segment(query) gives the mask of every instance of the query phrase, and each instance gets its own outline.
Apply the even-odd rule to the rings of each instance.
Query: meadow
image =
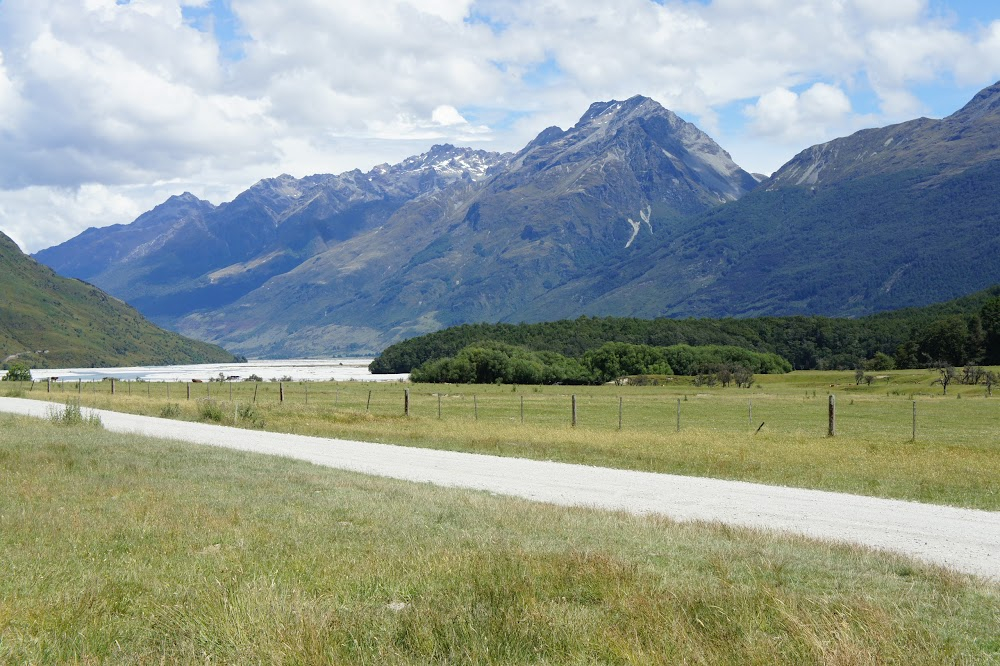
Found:
[[[0,414],[0,663],[204,663],[751,664],[987,664],[1000,662],[1000,587],[884,553],[741,529],[550,506],[478,493],[362,476],[278,458],[110,433],[85,417],[36,420]]]
[[[776,376],[758,375],[752,388],[695,386],[691,378],[661,378],[659,385],[547,386],[452,385],[351,382],[116,383],[112,396],[110,382],[13,385],[0,389],[8,394],[155,416],[204,421],[284,432],[457,450],[840,491],[990,510],[1000,510],[1000,397],[988,397],[984,387],[952,384],[945,396],[932,371],[897,371],[880,374],[872,384],[856,384],[852,372],[798,372]],[[829,394],[836,397],[836,437],[828,437]],[[576,425],[571,424],[576,401]],[[409,414],[404,413],[408,392]]]

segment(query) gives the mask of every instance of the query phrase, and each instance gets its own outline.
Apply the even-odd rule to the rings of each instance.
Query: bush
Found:
[[[75,426],[86,425],[96,427],[102,427],[102,422],[100,416],[95,412],[91,411],[87,413],[83,411],[78,403],[66,403],[63,410],[58,410],[57,408],[50,412],[50,419],[54,424],[69,426]]]
[[[221,423],[224,415],[221,407],[215,400],[199,400],[199,418],[202,420]]]
[[[9,366],[6,374],[0,380],[5,381],[14,381],[18,382],[23,381],[32,381],[32,378],[30,370],[26,364],[20,363],[14,363]]]
[[[176,418],[180,415],[181,411],[180,405],[175,403],[171,403],[163,407],[160,412],[160,418]]]
[[[264,418],[258,409],[253,404],[249,404],[237,406],[237,424],[242,423],[246,423],[255,428],[263,428],[265,424]]]

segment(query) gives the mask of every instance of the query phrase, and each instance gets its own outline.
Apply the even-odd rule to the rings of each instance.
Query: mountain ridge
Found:
[[[293,185],[303,192],[317,183],[268,178],[220,208],[254,234],[279,229],[251,252],[207,268],[178,288],[166,270],[163,288],[150,284],[134,303],[160,321],[197,338],[222,342],[240,353],[275,356],[373,353],[398,340],[464,322],[539,321],[578,316],[737,316],[806,314],[850,316],[947,300],[1000,282],[1000,191],[992,186],[1000,177],[1000,83],[983,90],[959,110],[942,120],[920,119],[863,131],[803,150],[764,182],[740,168],[707,134],[647,97],[593,103],[570,129],[546,128],[517,153],[472,159],[466,149],[440,145],[410,160],[439,169],[421,174],[403,170],[405,198],[365,200],[367,185],[392,169],[344,172],[316,198],[287,191]],[[357,202],[348,219],[329,210],[332,199]],[[200,224],[195,201],[175,201],[192,207],[187,225]],[[271,199],[286,202],[277,225]],[[135,277],[121,269],[119,281]]]

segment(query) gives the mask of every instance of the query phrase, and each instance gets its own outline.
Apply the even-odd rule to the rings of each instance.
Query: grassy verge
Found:
[[[8,663],[549,663],[775,663],[878,664],[994,663],[1000,660],[1000,587],[893,556],[736,529],[545,506],[480,494],[359,476],[275,458],[110,434],[98,428],[0,416],[0,661]]]
[[[753,390],[699,387],[680,380],[659,386],[552,387],[460,386],[342,383],[118,385],[113,396],[107,383],[92,385],[20,388],[23,396],[62,401],[69,397],[91,406],[156,416],[205,421],[286,432],[458,450],[831,490],[1000,511],[1000,440],[996,426],[1000,416],[1000,398],[987,398],[982,387],[951,386],[948,396],[930,383],[935,374],[922,371],[889,372],[871,386],[856,386],[851,372],[807,372],[761,377]],[[837,437],[827,437],[828,393],[837,395]],[[410,417],[403,417],[404,392],[410,390]],[[577,400],[578,425],[571,426],[572,396]],[[917,409],[917,439],[912,439],[914,402]]]

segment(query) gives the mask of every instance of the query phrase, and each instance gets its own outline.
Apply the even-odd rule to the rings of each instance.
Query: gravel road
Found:
[[[418,482],[481,490],[554,504],[590,507],[641,514],[660,514],[676,520],[718,521],[728,524],[781,531],[897,552],[960,571],[1000,581],[1000,513],[742,482],[602,468],[579,465],[273,433],[95,410],[108,431],[139,434],[298,459],[329,467]],[[12,398],[0,398],[0,411],[42,417],[48,416],[52,403]]]

